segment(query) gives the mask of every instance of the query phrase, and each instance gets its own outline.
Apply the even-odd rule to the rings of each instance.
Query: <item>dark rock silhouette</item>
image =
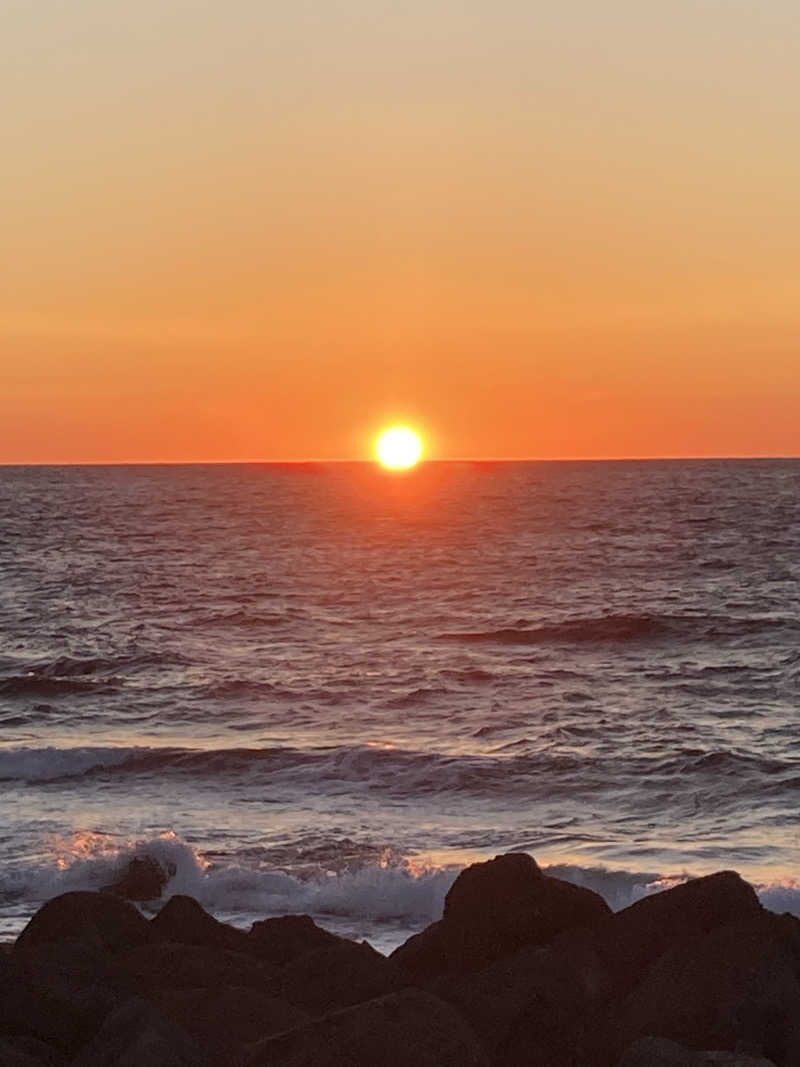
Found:
[[[528,945],[544,945],[565,930],[595,926],[611,915],[610,909],[600,896],[591,891],[543,874],[533,858],[523,853],[509,853],[469,867],[460,874],[446,896],[443,919],[410,939],[393,953],[392,960],[411,977],[420,978],[451,970],[476,969]]]
[[[253,924],[249,933],[249,950],[262,959],[280,965],[285,965],[307,953],[319,949],[339,945],[345,940],[318,927],[308,915],[290,915],[285,917],[271,918]]]
[[[763,910],[753,890],[733,872],[723,872],[652,895],[613,916],[597,895],[543,874],[530,856],[509,854],[464,870],[448,893],[442,918],[399,948],[388,961],[368,945],[331,934],[303,915],[257,921],[247,934],[215,919],[190,897],[173,897],[149,923],[132,904],[108,893],[69,893],[48,902],[34,915],[10,952],[0,954],[0,1067],[376,1067],[704,1067],[800,1067],[800,920]]]
[[[18,953],[36,945],[75,940],[115,953],[146,943],[150,938],[150,924],[133,905],[110,894],[86,892],[71,892],[50,900],[34,915],[15,943],[14,953]]]
[[[170,872],[154,857],[146,855],[141,857],[133,857],[129,862],[123,874],[115,882],[103,887],[101,891],[115,895],[131,901],[148,901],[158,899],[167,883],[170,875],[175,873],[173,868]]]
[[[692,880],[665,891],[648,896],[616,914],[595,942],[614,968],[616,977],[622,989],[630,989],[662,954],[683,938],[697,938],[716,928],[762,914],[762,908],[754,890],[734,872],[725,871],[712,875]]]
[[[169,899],[150,923],[152,938],[158,941],[170,941],[188,945],[226,948],[232,951],[249,952],[251,943],[246,933],[219,921],[204,910],[200,904],[192,898],[184,895],[175,895]]]

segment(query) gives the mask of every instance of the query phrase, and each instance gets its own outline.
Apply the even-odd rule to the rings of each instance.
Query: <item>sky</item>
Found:
[[[559,4],[524,0],[294,0],[290,5],[261,0],[116,0],[5,0],[0,7],[0,248],[0,463],[365,458],[378,429],[400,420],[421,429],[431,457],[538,458],[800,454],[800,27],[794,0],[563,0]]]

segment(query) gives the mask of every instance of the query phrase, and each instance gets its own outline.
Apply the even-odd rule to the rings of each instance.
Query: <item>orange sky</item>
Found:
[[[547,5],[364,0],[300,0],[285,11],[251,0],[216,5],[178,0],[115,4],[76,0],[42,19],[37,6],[12,0],[0,11],[0,82],[4,155],[0,209],[0,462],[366,458],[375,432],[388,421],[411,420],[425,432],[433,456],[553,457],[800,454],[800,36],[790,0],[680,0],[657,6],[618,0]]]

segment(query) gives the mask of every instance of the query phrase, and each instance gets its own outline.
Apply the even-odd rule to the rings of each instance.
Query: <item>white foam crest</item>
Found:
[[[407,922],[411,926],[422,926],[441,917],[446,894],[458,874],[458,869],[446,869],[415,864],[382,862],[364,864],[353,870],[317,874],[312,877],[301,877],[285,871],[269,869],[252,869],[234,865],[204,870],[191,879],[174,878],[169,883],[168,894],[183,892],[193,895],[209,910],[251,914],[257,918],[302,912],[318,917],[348,918],[371,923]]]
[[[321,923],[349,936],[364,936],[386,952],[412,933],[441,918],[446,894],[462,868],[400,857],[388,850],[378,859],[338,872],[319,870],[312,873],[234,863],[209,863],[189,844],[170,831],[140,840],[127,840],[116,835],[81,831],[68,837],[50,840],[50,853],[32,864],[0,871],[0,895],[19,904],[14,910],[19,919],[31,914],[30,902],[41,902],[60,893],[79,889],[96,890],[118,879],[134,856],[149,855],[159,862],[169,879],[157,909],[175,894],[191,895],[215,916],[245,927],[256,920],[287,914],[308,913]],[[543,868],[548,874],[597,891],[616,912],[645,896],[675,886],[692,876],[684,872],[670,877],[596,867],[553,865]],[[790,879],[755,886],[763,905],[773,911],[800,915],[800,881]],[[9,915],[12,927],[24,925]]]
[[[402,919],[415,923],[425,923],[435,921],[441,917],[447,892],[455,879],[459,871],[433,868],[421,870],[408,867],[367,865],[355,871],[343,873],[327,879],[312,883],[310,901],[315,912],[322,915],[356,916],[372,922],[389,922]]]
[[[772,883],[756,886],[759,898],[763,906],[774,912],[782,913],[787,912],[800,918],[800,882],[792,879],[784,883]]]
[[[619,911],[648,895],[668,889],[689,879],[693,876],[685,872],[668,878],[656,873],[634,872],[623,870],[613,870],[603,867],[587,867],[556,864],[542,867],[543,871],[549,875],[589,889],[601,895],[613,911]]]
[[[113,882],[123,874],[129,861],[135,856],[149,855],[155,858],[169,876],[171,892],[188,892],[201,882],[205,865],[192,847],[170,832],[142,840],[127,840],[116,835],[89,831],[79,831],[65,837],[54,837],[49,840],[49,852],[36,862],[3,871],[0,875],[0,893],[12,897],[20,895],[39,902],[61,893],[79,890],[96,890]]]
[[[16,747],[7,749],[0,749],[0,780],[47,781],[63,777],[79,776],[95,767],[115,767],[123,763],[140,749],[124,747],[84,747],[66,748],[48,747],[42,748]]]
[[[0,891],[38,901],[72,890],[96,890],[120,878],[133,856],[153,856],[169,877],[160,905],[176,893],[193,896],[212,913],[237,914],[252,920],[302,911],[321,918],[328,916],[377,923],[407,922],[411,926],[422,926],[441,917],[445,896],[459,869],[444,868],[399,858],[387,851],[378,863],[368,863],[340,872],[319,871],[311,877],[273,868],[251,867],[235,863],[209,864],[191,846],[170,831],[141,840],[128,840],[109,834],[84,831],[50,841],[50,857],[0,877]]]

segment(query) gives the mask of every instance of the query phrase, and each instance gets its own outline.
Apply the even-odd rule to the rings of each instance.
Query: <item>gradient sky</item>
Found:
[[[263,0],[5,1],[0,8],[1,163],[0,174],[0,462],[342,458],[366,456],[376,430],[400,418],[423,428],[435,456],[551,457],[800,454],[800,22],[794,0],[591,0],[476,2],[469,0],[299,0],[279,5]]]

